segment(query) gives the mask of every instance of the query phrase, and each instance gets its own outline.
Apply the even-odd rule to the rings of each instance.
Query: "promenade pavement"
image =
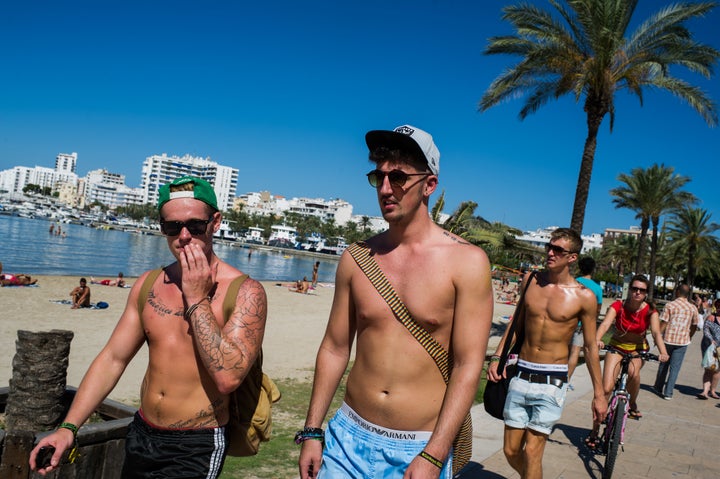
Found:
[[[653,393],[651,388],[657,371],[657,363],[647,362],[641,373],[641,388],[637,405],[644,416],[639,420],[627,420],[624,449],[619,452],[612,478],[651,477],[655,479],[676,478],[710,479],[720,478],[720,400],[698,400],[695,395],[701,391],[702,377],[700,342],[702,334],[698,331],[688,349],[676,385],[672,400],[665,400]],[[605,456],[591,453],[584,445],[583,440],[588,434],[591,426],[590,404],[593,396],[588,370],[580,364],[571,380],[575,390],[568,393],[563,415],[548,440],[543,459],[544,479],[601,478]],[[473,407],[474,443],[472,462],[461,472],[458,479],[479,479],[516,478],[520,477],[508,464],[502,451],[504,423],[486,414],[481,404]]]

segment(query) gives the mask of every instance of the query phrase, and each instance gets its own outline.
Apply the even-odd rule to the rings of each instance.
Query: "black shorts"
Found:
[[[181,479],[215,479],[220,475],[226,454],[225,427],[181,430],[156,428],[147,423],[138,411],[129,427],[125,447],[126,455],[121,475],[122,479],[166,478]]]

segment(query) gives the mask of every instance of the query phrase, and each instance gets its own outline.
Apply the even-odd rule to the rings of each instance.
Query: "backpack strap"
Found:
[[[240,287],[248,277],[247,273],[240,276],[232,280],[232,281],[228,287],[223,303],[223,316],[226,323],[229,320],[235,308],[236,300],[238,292]]]
[[[164,271],[164,268],[158,268],[149,272],[141,287],[138,297],[137,307],[139,316],[142,323],[142,314],[146,303],[148,298],[149,292],[158,276]]]

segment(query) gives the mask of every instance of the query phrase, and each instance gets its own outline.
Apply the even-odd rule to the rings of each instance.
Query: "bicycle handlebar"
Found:
[[[634,351],[627,353],[616,348],[612,346],[607,345],[599,350],[609,352],[620,354],[623,358],[640,358],[644,360],[647,360],[659,362],[659,357],[656,355],[648,352],[640,351]]]

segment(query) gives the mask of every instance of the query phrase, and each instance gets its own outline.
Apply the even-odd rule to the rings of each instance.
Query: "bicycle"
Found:
[[[606,455],[602,478],[611,479],[619,449],[624,443],[625,428],[628,416],[630,399],[630,395],[627,389],[628,371],[632,359],[639,358],[644,360],[659,361],[658,356],[647,352],[636,352],[626,353],[611,346],[606,346],[600,350],[612,353],[620,354],[622,358],[620,363],[621,369],[612,392],[604,425],[605,429],[600,437],[601,441],[601,452]]]

